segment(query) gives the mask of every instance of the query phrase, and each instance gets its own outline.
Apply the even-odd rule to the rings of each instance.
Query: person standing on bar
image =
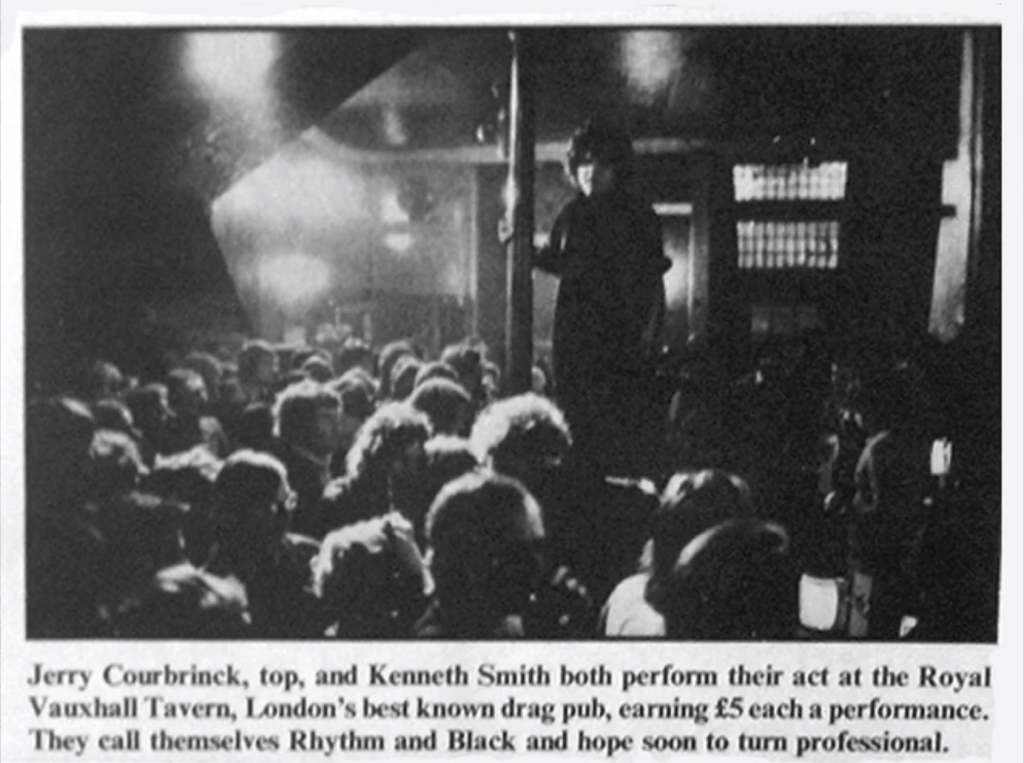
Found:
[[[651,468],[662,427],[656,383],[657,358],[661,349],[665,309],[663,275],[672,264],[664,254],[660,222],[652,208],[629,191],[634,150],[628,134],[608,124],[587,122],[573,133],[568,149],[567,170],[579,193],[556,217],[548,243],[534,254],[533,266],[560,277],[554,324],[553,355],[557,403],[564,409],[578,454],[603,473],[638,474]],[[508,239],[507,226],[502,226],[502,238]]]

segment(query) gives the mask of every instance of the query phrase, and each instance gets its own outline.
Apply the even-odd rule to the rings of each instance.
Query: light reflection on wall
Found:
[[[692,224],[693,206],[689,203],[662,203],[654,205],[662,223],[665,255],[672,261],[671,268],[663,275],[666,303],[666,340],[670,346],[684,346],[689,334],[693,295],[692,239],[693,235]]]
[[[950,341],[959,334],[964,324],[969,261],[976,244],[973,239],[980,205],[980,110],[980,94],[975,92],[973,36],[967,31],[963,40],[960,92],[960,126],[957,157],[944,162],[942,187],[943,203],[955,207],[955,215],[940,220],[929,326],[929,331],[943,341]]]
[[[280,305],[289,307],[309,304],[328,289],[330,282],[330,268],[323,260],[297,251],[268,255],[259,260],[258,274],[261,290],[275,298]]]
[[[230,225],[234,223],[249,230],[250,238],[262,249],[276,249],[291,242],[297,234],[306,238],[341,237],[351,225],[367,215],[365,181],[354,167],[345,167],[313,153],[297,150],[282,153],[246,177],[214,203],[213,217],[221,217]]]
[[[412,247],[414,243],[413,237],[410,233],[402,232],[393,232],[385,235],[384,241],[387,247],[396,253],[403,254],[409,251]]]
[[[388,224],[395,224],[408,223],[410,219],[408,212],[401,207],[398,198],[398,193],[396,189],[392,187],[385,190],[381,198],[381,217],[382,221]]]
[[[429,317],[421,310],[433,296],[463,299],[472,292],[472,176],[472,171],[462,167],[408,166],[346,160],[332,154],[328,148],[303,138],[280,151],[273,159],[245,177],[212,204],[213,229],[242,300],[254,323],[271,338],[331,301],[339,305],[378,302],[382,311],[392,310],[392,315],[379,314],[382,332],[419,329]],[[399,191],[412,178],[421,179],[436,196],[436,207],[425,220],[410,214]]]
[[[213,203],[211,217],[214,231],[239,294],[257,325],[272,333],[269,315],[296,319],[319,299],[338,292],[354,297],[364,288],[369,277],[361,230],[375,210],[369,209],[369,181],[357,166],[341,164],[300,143],[289,146],[270,161],[248,175]]]

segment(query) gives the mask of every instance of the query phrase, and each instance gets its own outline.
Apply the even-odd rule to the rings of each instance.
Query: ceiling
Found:
[[[26,308],[33,347],[63,335],[69,344],[94,341],[95,327],[109,325],[109,311],[173,295],[232,291],[208,218],[213,201],[298,138],[314,133],[344,152],[389,158],[427,150],[443,156],[496,157],[505,126],[511,47],[506,29],[418,27],[169,28],[129,26],[23,28],[23,166]],[[960,30],[937,27],[714,27],[638,29],[578,26],[525,28],[533,77],[537,140],[557,147],[585,117],[601,116],[619,123],[639,139],[666,139],[675,147],[691,141],[709,150],[788,138],[844,139],[864,146],[876,141],[913,151],[955,151]],[[197,40],[222,40],[221,75],[252,75],[255,67],[230,53],[239,40],[274,39],[259,82],[272,107],[220,98],[189,74],[188,60]]]
[[[185,194],[206,204],[313,125],[341,144],[360,151],[402,151],[496,146],[505,130],[511,49],[507,30],[497,28],[373,27],[200,30],[123,27],[26,29],[24,33],[25,137],[28,194],[43,200],[55,194],[101,208],[93,182],[99,177],[110,209],[123,208],[122,194],[164,202],[169,194]],[[528,62],[535,77],[536,133],[539,141],[561,141],[586,117],[601,116],[623,125],[637,138],[704,138],[716,142],[780,134],[913,134],[916,141],[934,134],[949,103],[955,103],[955,77],[940,76],[957,66],[956,35],[943,28],[733,27],[666,28],[647,30],[580,26],[523,30],[529,45]],[[273,34],[276,45],[265,82],[276,98],[273,118],[256,120],[204,94],[189,80],[183,63],[193,38],[241,38]]]

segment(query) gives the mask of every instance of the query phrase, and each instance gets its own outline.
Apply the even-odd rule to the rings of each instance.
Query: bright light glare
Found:
[[[666,309],[671,310],[677,310],[686,305],[689,294],[689,283],[688,274],[680,257],[673,257],[672,267],[663,275],[666,298]]]
[[[267,227],[297,225],[309,230],[331,228],[338,228],[363,215],[365,190],[362,178],[349,168],[315,156],[278,156],[241,181],[230,191],[232,208],[261,221]]]
[[[282,173],[272,179],[268,191],[273,202],[281,209],[289,209],[301,218],[310,219],[347,221],[358,217],[364,213],[364,188],[362,179],[355,171],[315,156],[297,158],[286,164]]]
[[[684,55],[681,35],[668,31],[637,31],[624,34],[620,46],[621,64],[634,95],[645,101],[651,101],[670,86],[684,64]]]
[[[799,603],[800,621],[803,626],[820,631],[828,631],[835,627],[837,623],[841,601],[840,583],[835,579],[813,577],[805,574],[800,578],[799,589]]]
[[[264,32],[221,33],[197,32],[189,34],[185,58],[186,71],[193,80],[219,98],[251,104],[264,102],[268,96],[268,74],[279,53],[279,38],[276,33]]]
[[[404,146],[408,141],[408,135],[406,131],[400,115],[396,109],[389,108],[384,111],[384,130],[386,138],[391,145],[398,146]]]
[[[392,250],[398,253],[405,253],[411,248],[414,242],[411,234],[398,232],[400,233],[390,233],[385,236],[385,244]]]
[[[288,253],[266,256],[259,264],[259,279],[262,290],[276,297],[283,304],[292,305],[313,299],[330,287],[330,269],[324,261],[301,253]]]
[[[391,224],[409,222],[409,215],[401,206],[398,200],[398,196],[397,191],[391,189],[382,196],[381,203],[381,215],[383,222]]]

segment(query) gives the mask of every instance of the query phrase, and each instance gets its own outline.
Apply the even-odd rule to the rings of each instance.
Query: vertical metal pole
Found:
[[[506,350],[505,391],[510,394],[523,393],[531,388],[533,358],[532,336],[533,326],[532,260],[534,221],[535,136],[532,68],[529,31],[518,30],[510,33],[513,51],[512,56],[510,97],[510,136],[509,213],[515,231],[509,246],[507,265]]]

